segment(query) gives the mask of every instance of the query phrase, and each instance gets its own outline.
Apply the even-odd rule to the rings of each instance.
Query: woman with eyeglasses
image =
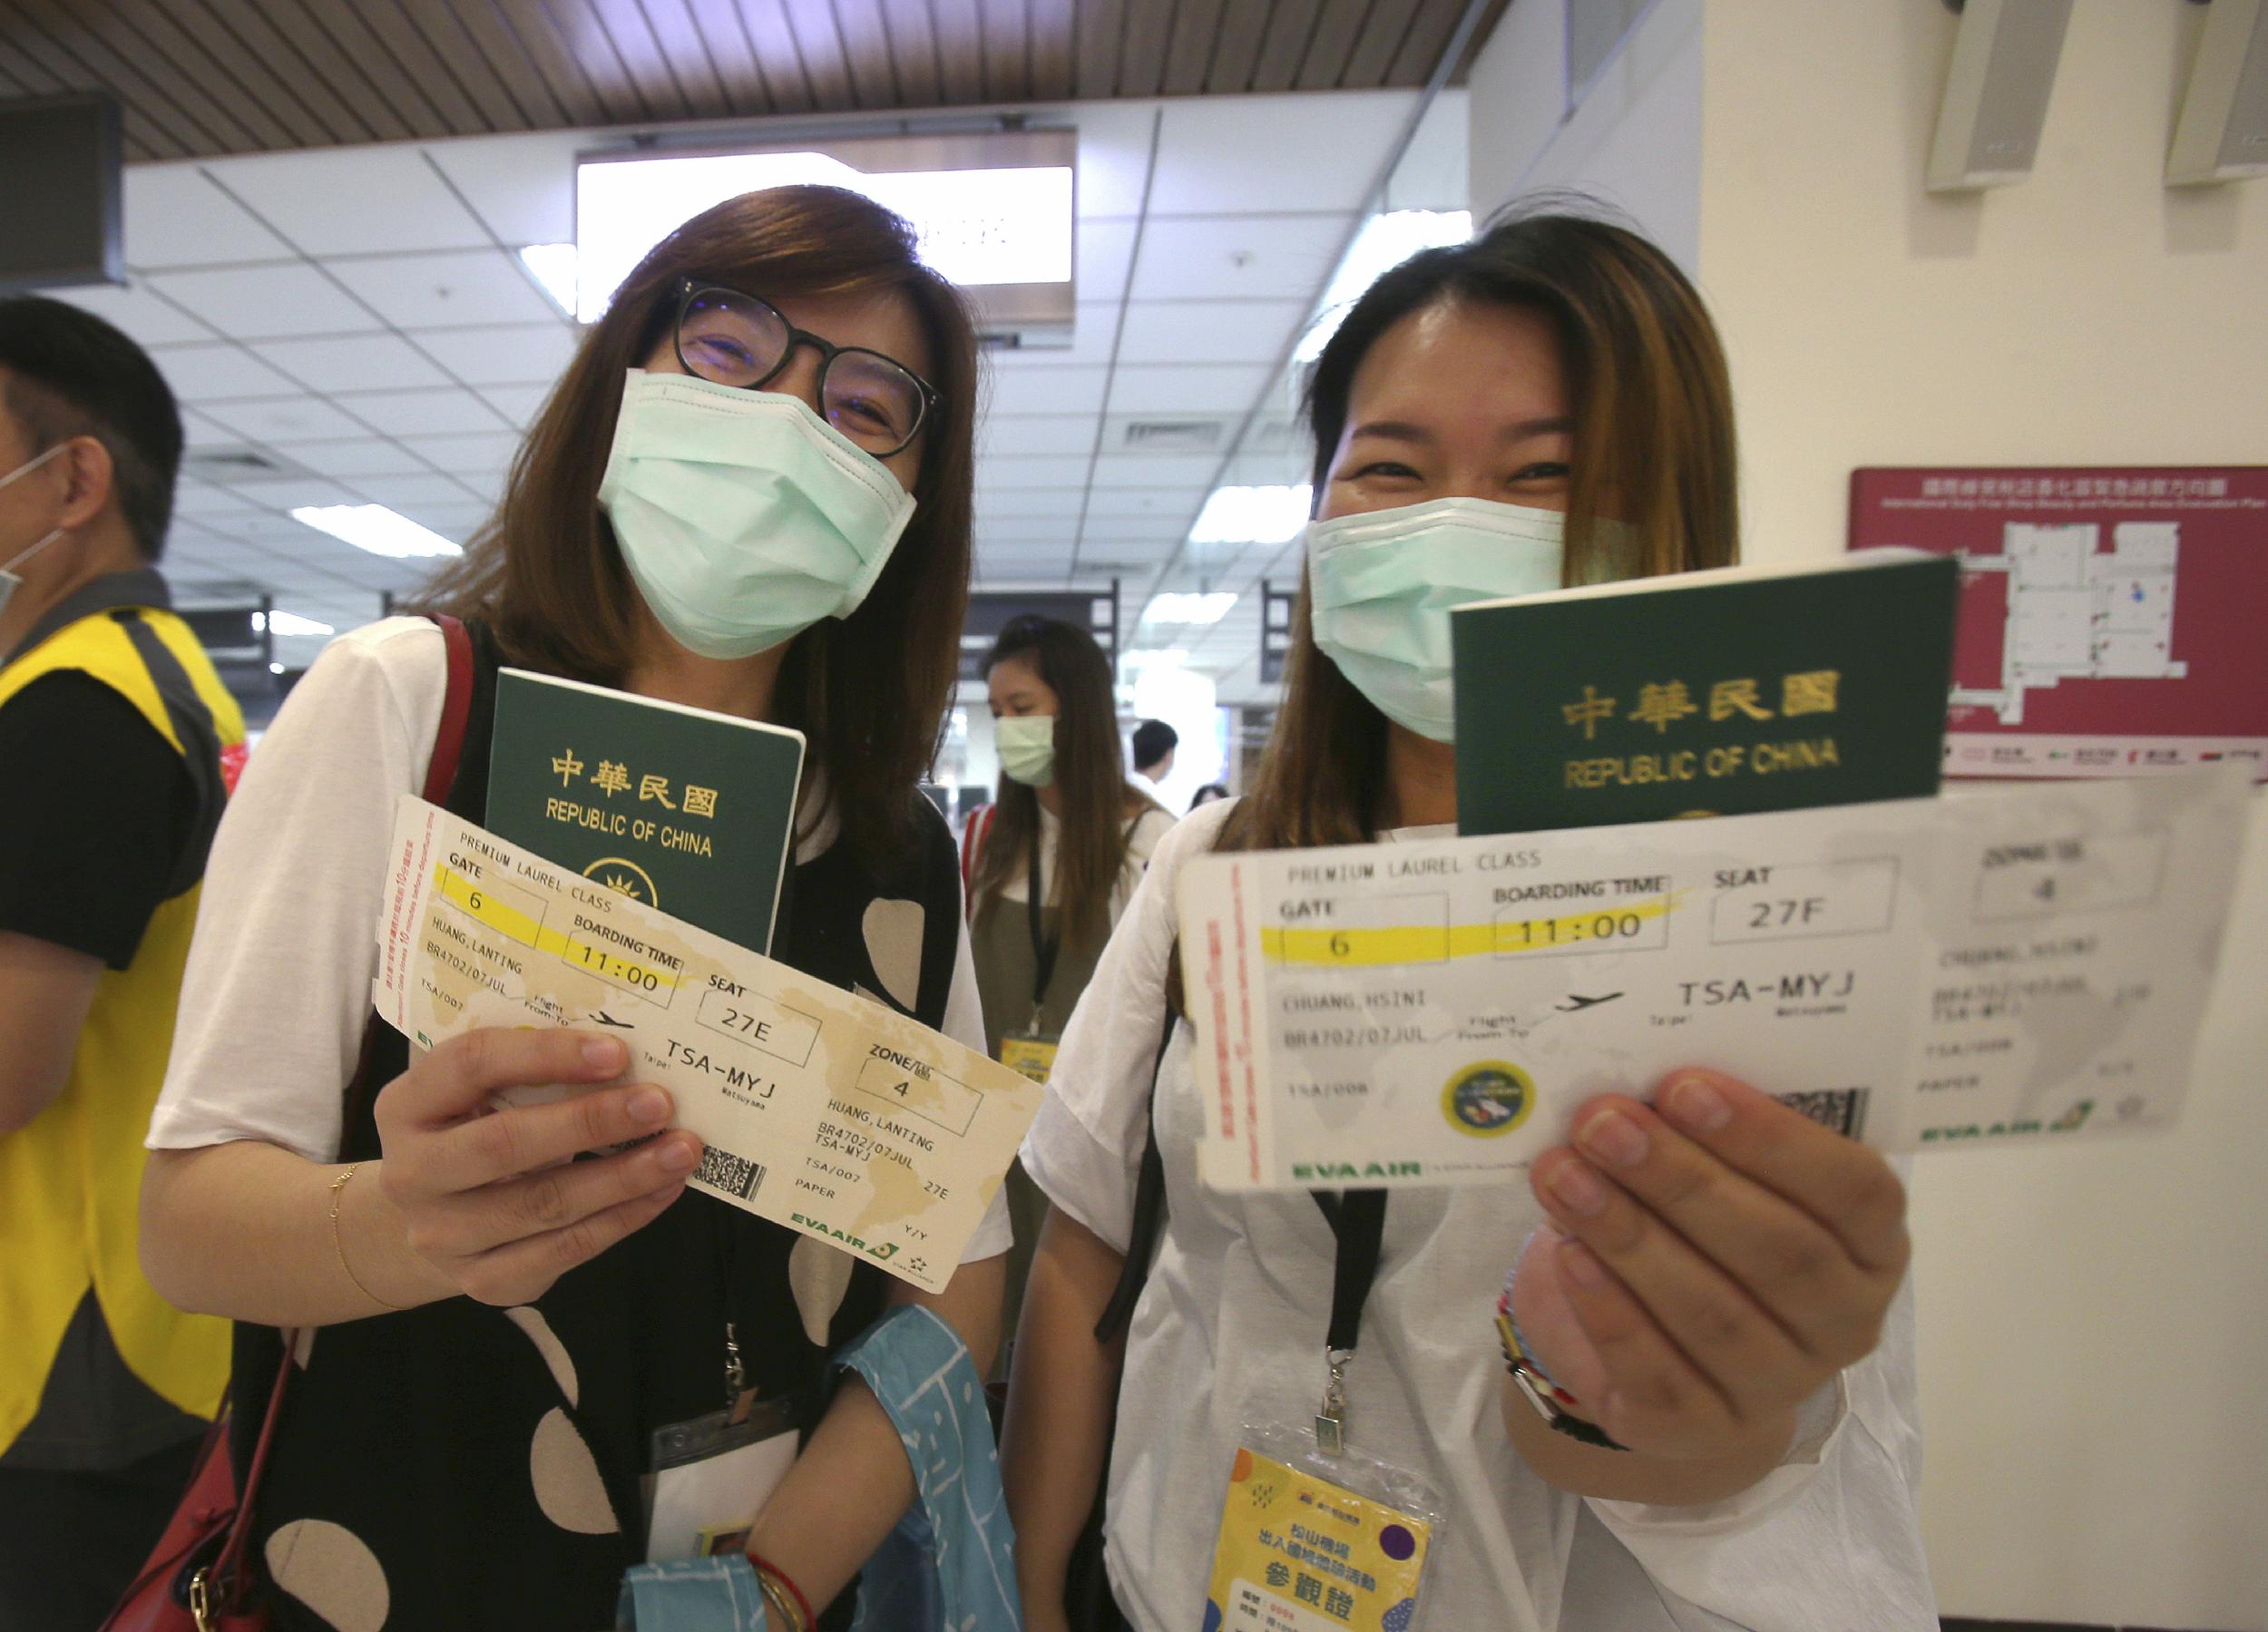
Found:
[[[996,1205],[944,1293],[928,1297],[839,1250],[684,1188],[702,1153],[659,1088],[625,1080],[622,1044],[602,1034],[502,1029],[459,1037],[415,1060],[388,1029],[358,1074],[395,801],[425,784],[450,673],[444,632],[425,618],[392,618],[341,638],[314,664],[256,753],[217,840],[144,1191],[144,1256],[152,1280],[178,1305],[236,1318],[239,1467],[279,1366],[294,1367],[249,1549],[279,1628],[592,1628],[612,1625],[623,1573],[688,1527],[744,1536],[774,1627],[847,1624],[847,1584],[906,1509],[916,1485],[897,1427],[861,1383],[833,1383],[831,1359],[894,1305],[930,1305],[983,1372],[995,1350],[1007,1218]],[[792,874],[772,955],[982,1049],[984,1043],[950,835],[918,789],[953,684],[969,565],[975,337],[956,291],[920,263],[904,221],[851,192],[802,186],[743,196],[686,222],[630,274],[535,420],[497,513],[428,593],[473,634],[474,689],[451,807],[481,817],[494,669],[502,662],[802,730],[809,748]],[[754,1416],[787,1432],[705,1458],[668,1453]],[[550,1105],[489,1110],[498,1090],[561,1082],[590,1090]]]
[[[1738,1082],[1702,1070],[1602,1095],[1576,1110],[1573,1140],[1536,1158],[1527,1185],[1274,1196],[1208,1189],[1195,1170],[1205,1119],[1181,999],[1173,895],[1182,864],[1207,852],[1375,843],[1452,832],[1457,813],[1448,606],[1457,602],[1728,563],[1737,542],[1731,395],[1716,333],[1692,287],[1664,254],[1624,230],[1568,215],[1535,214],[1410,259],[1372,286],[1329,339],[1308,382],[1315,501],[1283,707],[1251,790],[1192,813],[1162,844],[1069,1027],[1022,1162],[1051,1203],[1023,1306],[1002,1453],[1031,1632],[1127,1625],[1146,1632],[1245,1624],[1273,1588],[1286,1625],[1317,1607],[1347,1627],[1608,1632],[1735,1627],[1774,1632],[1935,1627],[1915,1504],[1919,1456],[1904,1194],[1890,1163]],[[1292,1511],[1211,1601],[1217,1533],[1276,1489],[1246,1454],[1269,1426],[1364,1495],[1429,1487],[1434,1527],[1416,1603],[1365,1604],[1343,1572],[1379,1579],[1378,1553],[1328,1555],[1335,1498]],[[1107,1589],[1067,1604],[1083,1528],[1101,1487]],[[1378,1534],[1413,1559],[1415,1530]]]

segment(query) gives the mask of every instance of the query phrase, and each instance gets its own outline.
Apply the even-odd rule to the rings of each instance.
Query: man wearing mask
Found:
[[[242,720],[155,571],[170,519],[184,434],[171,392],[142,348],[110,325],[68,304],[31,297],[0,299],[0,756],[7,792],[0,800],[0,1632],[86,1632],[102,1619],[145,1558],[181,1494],[228,1373],[227,1324],[174,1311],[150,1288],[138,1267],[136,1205],[149,1118],[163,1075],[207,847],[244,751]]]

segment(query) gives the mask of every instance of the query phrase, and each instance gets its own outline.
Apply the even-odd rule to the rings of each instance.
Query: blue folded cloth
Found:
[[[862,1569],[855,1632],[1018,1632],[1023,1624],[1014,1576],[1013,1539],[982,1386],[968,1353],[951,1324],[924,1306],[896,1308],[861,1335],[840,1357],[837,1365],[862,1377],[896,1428],[915,1478],[918,1495],[893,1532]],[[618,1632],[767,1632],[760,1587],[745,1557],[639,1566],[626,1574],[618,1612]]]

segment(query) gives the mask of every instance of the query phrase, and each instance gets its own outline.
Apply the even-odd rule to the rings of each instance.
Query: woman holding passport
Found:
[[[1448,608],[1469,601],[1729,563],[1737,540],[1730,386],[1715,329],[1690,284],[1659,250],[1611,224],[1537,213],[1404,262],[1358,300],[1323,351],[1308,384],[1315,495],[1284,704],[1253,790],[1194,813],[1163,842],[1069,1027],[1022,1161],[1051,1205],[1025,1296],[1003,1451],[1028,1624],[1037,1632],[1104,1625],[1165,1632],[1274,1611],[1361,1628],[1640,1629],[1708,1627],[1849,1632],[1936,1626],[1914,1506],[1919,1455],[1903,1190],[1887,1161],[1721,1074],[1695,1069],[1594,1099],[1519,1190],[1467,1187],[1288,1195],[1212,1191],[1193,1170],[1203,1116],[1181,1002],[1173,894],[1181,863],[1205,852],[1374,843],[1452,832],[1457,812]],[[1106,1487],[1107,1593],[1087,1593],[1080,1527]]]
[[[703,1153],[660,1088],[625,1080],[626,1048],[605,1032],[498,1029],[463,1035],[412,1060],[399,1034],[367,1026],[395,804],[455,753],[448,806],[479,823],[499,662],[801,730],[809,743],[793,860],[771,955],[983,1049],[953,841],[917,788],[953,686],[968,574],[976,343],[958,293],[919,262],[905,223],[855,193],[793,186],[731,200],[680,226],[624,281],[533,425],[499,510],[432,593],[470,631],[469,663],[435,621],[393,618],[338,640],[310,669],[255,756],[217,840],[144,1191],[144,1263],[172,1302],[236,1319],[239,1467],[280,1370],[291,1368],[249,1549],[261,1603],[279,1628],[592,1628],[613,1625],[624,1572],[644,1559],[723,1549],[775,1628],[848,1624],[847,1584],[909,1508],[918,1482],[891,1404],[835,1362],[868,1328],[886,1363],[983,1373],[995,1351],[1007,1220],[996,1203],[943,1294],[930,1297],[824,1243],[684,1188]],[[493,1109],[498,1093],[536,1084],[580,1090],[545,1104]]]

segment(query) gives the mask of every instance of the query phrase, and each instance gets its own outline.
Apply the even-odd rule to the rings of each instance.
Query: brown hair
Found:
[[[1736,478],[1730,385],[1719,339],[1696,290],[1663,252],[1634,233],[1607,222],[1559,212],[1508,219],[1465,244],[1422,251],[1385,274],[1356,302],[1321,354],[1307,381],[1305,407],[1315,438],[1314,490],[1320,499],[1346,419],[1354,376],[1372,346],[1406,315],[1447,301],[1532,308],[1551,323],[1561,352],[1574,426],[1565,579],[1570,585],[1729,564],[1737,555]],[[1294,615],[1284,699],[1253,788],[1223,825],[1220,849],[1291,848],[1366,842],[1373,835],[1385,792],[1387,721],[1314,642],[1305,574]]]
[[[1126,863],[1129,828],[1124,808],[1132,791],[1124,776],[1109,662],[1091,635],[1070,624],[1033,614],[1011,620],[983,660],[986,676],[1003,660],[1026,660],[1060,700],[1055,727],[1055,786],[1061,791],[1062,811],[1051,893],[1064,944],[1098,945],[1108,934],[1110,899]],[[996,897],[1002,885],[1023,873],[1041,834],[1038,794],[1002,774],[994,817],[983,843],[971,884],[972,906]]]
[[[804,731],[846,842],[872,866],[903,855],[914,829],[919,780],[933,761],[955,679],[969,573],[977,347],[969,311],[954,288],[918,260],[913,230],[894,213],[846,189],[795,185],[746,194],[688,220],[646,255],[586,337],[514,459],[502,505],[424,597],[424,606],[486,621],[510,660],[535,669],[605,685],[619,684],[633,656],[635,592],[596,494],[614,435],[626,371],[641,366],[669,329],[681,278],[710,279],[770,298],[847,293],[895,293],[912,305],[931,350],[928,377],[941,398],[925,428],[913,517],[867,598],[846,620],[826,620],[796,638],[780,669],[774,716]]]

